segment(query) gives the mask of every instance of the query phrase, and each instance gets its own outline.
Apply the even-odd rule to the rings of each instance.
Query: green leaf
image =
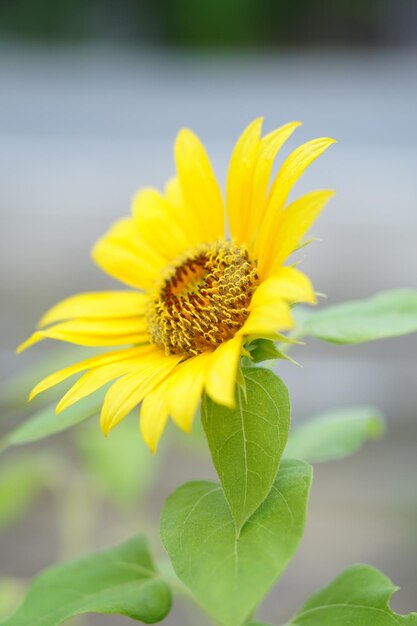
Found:
[[[82,454],[84,463],[100,491],[105,498],[119,506],[128,507],[136,506],[145,493],[162,457],[160,449],[157,456],[152,455],[139,433],[137,419],[126,418],[107,438],[101,436],[96,423],[85,423],[73,431],[76,444]]]
[[[162,620],[168,614],[171,604],[171,595],[168,587],[156,573],[143,536],[137,536],[115,548],[91,555],[71,563],[53,567],[40,574],[33,582],[23,603],[12,617],[2,622],[2,626],[57,626],[74,616],[86,613],[98,613],[121,614],[146,623],[155,623]]]
[[[10,615],[14,610],[23,597],[25,587],[23,582],[13,578],[5,577],[0,577],[0,620],[5,617]]]
[[[343,572],[329,585],[310,598],[298,614],[289,622],[288,626],[413,626],[417,626],[417,613],[412,613],[407,616],[402,616],[395,613],[389,608],[389,601],[397,589],[388,578],[374,568],[364,565],[357,565],[349,568]]]
[[[250,615],[285,568],[294,554],[303,533],[308,497],[311,481],[311,467],[301,461],[289,460],[283,461],[269,496],[243,527],[239,539],[236,539],[234,522],[220,485],[210,482],[190,482],[181,487],[168,498],[161,520],[161,536],[177,575],[211,616],[224,626],[240,626]]]
[[[42,484],[43,474],[40,470],[35,458],[16,458],[0,468],[0,527],[9,525],[22,516],[26,512],[42,489]]]
[[[27,407],[27,398],[30,391],[40,380],[48,375],[52,372],[67,366],[70,363],[98,354],[104,351],[100,348],[68,346],[64,348],[57,348],[44,354],[39,354],[31,364],[17,371],[0,382],[0,407],[23,409]],[[66,383],[64,382],[45,392],[38,397],[36,401],[44,405],[44,398],[51,400],[60,394],[56,392],[61,388],[65,388]]]
[[[310,335],[325,341],[342,344],[351,344],[404,335],[417,331],[417,290],[404,289],[382,292],[367,299],[348,302],[327,307],[317,311],[295,310],[296,317],[298,321],[297,336]]]
[[[281,455],[287,440],[290,422],[290,408],[288,392],[283,382],[270,370],[259,368],[243,368],[246,385],[246,394],[237,386],[236,408],[232,410],[216,404],[207,397],[204,398],[202,408],[202,422],[205,430],[213,461],[235,521],[237,534],[245,522],[265,499],[269,492],[276,475]]]
[[[0,442],[0,449],[13,445],[24,444],[42,439],[67,429],[94,415],[97,415],[100,411],[104,395],[104,391],[99,391],[89,396],[72,406],[66,409],[57,416],[54,405],[50,405],[35,412],[22,423],[4,437]]]
[[[290,432],[288,442],[284,452],[285,457],[302,459],[309,462],[326,461],[345,457],[355,452],[368,439],[373,439],[382,435],[384,431],[384,425],[382,417],[378,410],[373,407],[363,406],[355,406],[332,410],[315,416],[311,418]]]
[[[293,361],[290,357],[281,351],[272,340],[261,338],[257,338],[245,347],[250,353],[251,358],[254,363],[258,363],[269,360],[283,359]]]

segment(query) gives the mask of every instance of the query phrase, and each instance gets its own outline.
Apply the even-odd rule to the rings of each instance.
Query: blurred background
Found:
[[[334,187],[338,193],[312,233],[322,240],[307,248],[303,268],[330,303],[367,296],[381,289],[417,286],[417,3],[413,0],[205,0],[108,0],[0,0],[0,274],[1,278],[0,361],[3,389],[10,389],[7,377],[57,353],[51,345],[42,345],[16,359],[14,347],[29,335],[43,311],[58,300],[76,292],[116,286],[89,261],[90,245],[116,219],[128,213],[131,195],[142,185],[161,185],[173,173],[172,145],[177,129],[186,124],[202,136],[222,183],[233,143],[245,125],[255,116],[264,115],[266,131],[297,118],[305,123],[283,151],[283,155],[303,141],[322,135],[334,136],[340,143],[311,167],[297,187],[296,196],[311,188]],[[417,336],[354,347],[339,347],[311,341],[293,352],[303,369],[281,363],[277,369],[291,391],[295,423],[321,410],[352,404],[375,404],[387,415],[388,431],[385,439],[366,445],[355,457],[339,462],[317,466],[306,535],[296,558],[259,613],[274,623],[285,622],[313,591],[351,563],[364,561],[380,568],[402,588],[392,603],[400,613],[417,609],[417,392],[415,384]],[[11,610],[25,584],[40,568],[117,542],[156,523],[166,495],[183,480],[212,477],[210,463],[197,433],[194,446],[172,432],[155,461],[131,433],[137,425],[134,417],[104,442],[95,419],[39,444],[9,451],[0,457],[0,494],[0,612]],[[18,397],[3,403],[0,433],[5,433],[24,415],[23,398],[34,374],[20,381]],[[169,626],[195,625],[196,621],[179,602],[165,623]],[[84,625],[128,625],[125,617],[85,617]],[[154,549],[162,556],[155,528]]]

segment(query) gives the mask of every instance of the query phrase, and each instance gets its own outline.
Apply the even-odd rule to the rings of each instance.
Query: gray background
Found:
[[[243,126],[255,116],[264,114],[266,131],[295,118],[304,122],[283,153],[314,136],[331,135],[340,142],[313,165],[297,187],[296,195],[313,188],[334,187],[338,193],[312,232],[323,240],[306,248],[303,269],[311,276],[317,289],[327,294],[330,303],[365,296],[386,288],[417,286],[417,257],[414,249],[417,232],[417,69],[415,48],[309,51],[235,52],[224,55],[137,49],[109,45],[44,47],[3,43],[0,49],[0,178],[1,368],[3,377],[30,363],[50,347],[40,346],[16,360],[13,348],[30,333],[41,312],[61,298],[76,292],[117,286],[94,266],[88,257],[92,242],[116,219],[128,213],[131,196],[140,185],[161,185],[173,171],[172,143],[178,128],[187,124],[203,138],[222,183],[231,149]],[[352,459],[316,467],[308,527],[298,555],[260,612],[274,623],[284,622],[308,595],[352,562],[368,562],[380,568],[403,588],[394,598],[393,607],[404,612],[417,609],[417,484],[416,336],[355,347],[338,347],[311,341],[293,353],[303,368],[281,363],[278,370],[290,389],[295,421],[323,409],[350,404],[375,404],[387,414],[388,432],[384,440],[369,444]],[[46,497],[28,517],[0,535],[0,573],[27,578],[57,558],[53,507]],[[213,476],[207,458],[172,447],[166,457],[148,503],[156,521],[165,496],[182,481]],[[96,533],[98,546],[112,544],[117,533],[112,510],[105,510]],[[170,626],[196,623],[196,618],[187,618],[180,603],[166,622]],[[88,624],[128,624],[126,618],[87,618]]]

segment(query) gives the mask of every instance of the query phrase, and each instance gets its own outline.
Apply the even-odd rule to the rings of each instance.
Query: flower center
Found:
[[[147,315],[148,325],[151,338],[154,343],[164,349],[167,354],[179,354],[196,355],[209,349],[213,349],[234,336],[244,323],[249,314],[248,307],[258,283],[257,269],[255,264],[250,261],[245,247],[235,245],[231,242],[222,240],[211,244],[202,244],[190,252],[185,254],[170,266],[156,285],[149,304]]]

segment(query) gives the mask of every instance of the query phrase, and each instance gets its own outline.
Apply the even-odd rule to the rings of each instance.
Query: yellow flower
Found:
[[[280,333],[293,327],[290,305],[299,302],[315,303],[315,295],[309,279],[295,267],[283,266],[334,192],[327,190],[313,191],[285,206],[291,188],[311,163],[335,141],[326,137],[306,142],[288,156],[269,188],[269,181],[274,160],[280,148],[300,124],[292,121],[261,138],[262,119],[256,119],[246,128],[234,148],[228,172],[225,205],[205,149],[197,137],[188,129],[180,130],[175,143],[176,177],[167,183],[164,194],[152,188],[141,189],[133,200],[132,216],[116,222],[93,248],[93,259],[103,270],[134,290],[88,293],[71,297],[57,304],[39,321],[39,329],[19,347],[19,351],[46,338],[50,338],[86,346],[125,346],[85,360],[50,375],[33,389],[30,398],[75,374],[85,372],[62,398],[57,407],[58,412],[114,380],[105,396],[101,413],[101,426],[105,435],[141,402],[140,426],[143,437],[153,451],[156,447],[169,416],[182,430],[189,431],[202,393],[206,392],[217,403],[233,408],[239,363],[245,343],[257,337],[283,339]],[[225,224],[226,215],[230,233]]]

